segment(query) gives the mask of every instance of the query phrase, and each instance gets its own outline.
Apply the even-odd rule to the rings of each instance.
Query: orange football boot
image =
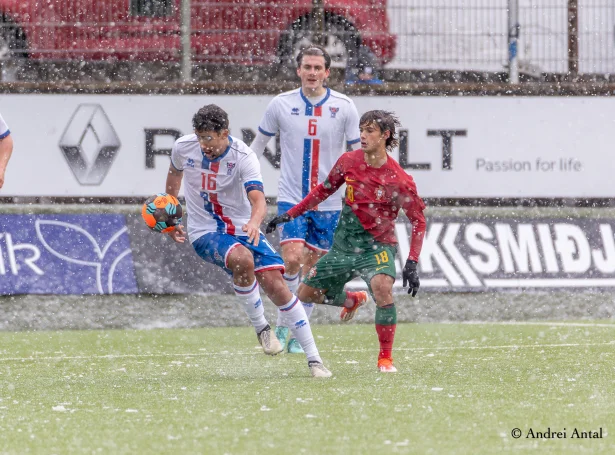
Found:
[[[393,359],[391,358],[382,358],[378,360],[378,368],[381,372],[392,373],[397,372],[396,368],[393,364]]]
[[[358,309],[366,303],[368,299],[368,292],[364,291],[348,293],[354,298],[355,303],[352,308],[343,307],[341,311],[340,316],[341,321],[346,322],[350,321],[354,316]]]

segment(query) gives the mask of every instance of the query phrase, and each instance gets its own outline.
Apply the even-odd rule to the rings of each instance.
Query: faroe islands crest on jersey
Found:
[[[279,130],[281,147],[281,175],[278,188],[278,201],[297,204],[315,187],[325,179],[337,160],[346,150],[346,146],[359,143],[359,116],[355,105],[347,96],[327,88],[324,98],[315,104],[310,102],[300,88],[276,96],[269,104],[259,127],[260,133],[273,137]],[[341,194],[330,198],[317,206],[320,211],[341,210]]]
[[[238,236],[246,236],[241,227],[249,221],[251,214],[251,205],[247,196],[248,192],[255,189],[262,191],[263,185],[258,158],[252,150],[242,141],[229,135],[229,146],[220,156],[213,160],[206,159],[195,134],[189,134],[178,139],[172,149],[171,162],[174,167],[183,172],[184,194],[189,215],[187,229],[189,238],[192,243],[204,234],[211,232],[226,233]]]

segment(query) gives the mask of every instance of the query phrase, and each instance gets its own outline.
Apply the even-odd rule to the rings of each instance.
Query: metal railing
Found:
[[[483,71],[500,71],[508,67],[509,1],[505,0],[389,0],[388,8],[391,19],[391,32],[397,35],[398,41],[395,59],[389,64],[397,68],[441,70]],[[517,0],[519,29],[518,56],[521,71],[532,73],[568,73],[571,69],[584,74],[615,74],[615,2],[608,0]],[[570,68],[570,58],[577,61],[576,68]]]
[[[243,0],[220,2],[201,0],[93,0],[72,1],[4,0],[0,18],[0,61],[123,60],[181,62],[181,79],[191,80],[191,66],[199,63],[249,65],[269,65],[285,59],[290,62],[298,44],[307,40],[315,33],[323,33],[322,14],[316,15],[318,8],[324,9],[324,43],[335,51],[338,67],[353,62],[355,40],[362,41],[387,68],[401,70],[504,72],[509,71],[535,75],[547,73],[577,75],[590,74],[615,75],[615,0],[385,0],[287,0],[283,3]],[[511,39],[516,42],[514,66],[509,65]]]

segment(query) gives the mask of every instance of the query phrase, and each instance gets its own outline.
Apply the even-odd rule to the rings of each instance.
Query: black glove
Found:
[[[406,287],[408,284],[408,293],[415,297],[418,291],[420,286],[420,282],[417,270],[417,262],[412,260],[408,259],[405,265],[402,273],[403,283],[403,287]]]
[[[287,222],[292,220],[292,219],[288,213],[282,213],[284,214],[274,217],[267,225],[265,233],[268,234],[274,232],[278,224],[286,223]]]

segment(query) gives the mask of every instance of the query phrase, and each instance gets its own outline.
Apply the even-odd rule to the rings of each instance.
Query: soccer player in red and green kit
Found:
[[[356,295],[361,293],[344,292],[344,284],[358,276],[364,279],[377,306],[375,318],[376,330],[380,345],[378,369],[383,372],[396,372],[392,356],[392,352],[397,316],[392,290],[396,275],[395,260],[397,249],[397,240],[395,236],[395,222],[402,208],[413,225],[410,242],[411,248],[402,274],[404,287],[409,286],[408,292],[415,296],[420,285],[417,266],[426,226],[423,211],[426,206],[419,196],[414,181],[388,153],[398,144],[395,130],[400,124],[392,112],[374,110],[365,113],[360,120],[361,149],[343,154],[336,163],[325,181],[316,187],[298,204],[269,222],[266,232],[271,233],[278,224],[290,221],[318,204],[334,193],[342,184],[346,183],[345,201],[330,251],[313,266],[299,288],[297,295],[302,302],[313,302],[343,307],[340,317],[345,321],[350,320],[366,299]]]

